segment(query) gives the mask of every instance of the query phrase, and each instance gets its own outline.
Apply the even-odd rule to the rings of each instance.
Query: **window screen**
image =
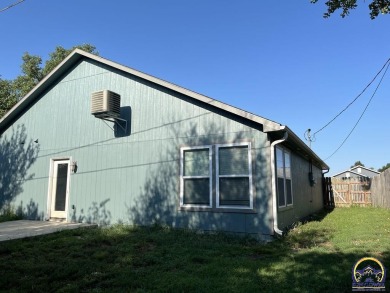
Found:
[[[248,161],[248,146],[241,146],[239,147],[228,147],[219,149],[219,175],[248,175],[248,168],[249,170]]]
[[[277,182],[278,198],[279,202],[279,206],[284,206],[286,205],[285,196],[285,191],[284,178],[279,178],[278,176]]]
[[[181,205],[207,206],[211,205],[211,173],[210,169],[211,165],[211,147],[206,147],[204,148],[194,148],[182,149],[181,160],[182,167],[181,168]]]
[[[195,149],[193,150],[186,150],[184,153],[184,176],[209,176],[209,150],[207,149]]]
[[[184,180],[184,204],[205,205],[209,205],[210,201],[209,179],[207,178],[198,178],[190,179],[192,178],[187,178],[185,179]]]
[[[276,163],[277,183],[278,205],[279,207],[283,207],[287,205],[293,205],[292,185],[291,176],[292,178],[291,171],[291,156],[289,152],[283,148],[277,147],[276,150]]]
[[[251,181],[251,173],[250,150],[249,144],[243,145],[235,145],[217,146],[218,150],[217,151],[217,200],[218,206],[227,207],[234,207],[249,208],[252,206]]]
[[[291,179],[287,179],[285,180],[286,184],[286,191],[287,205],[291,205],[293,203],[292,198],[292,188]]]
[[[241,177],[225,178],[223,177],[219,179],[219,187],[220,199],[219,201],[220,205],[244,206],[249,206],[250,202],[249,197],[249,178],[239,178]]]

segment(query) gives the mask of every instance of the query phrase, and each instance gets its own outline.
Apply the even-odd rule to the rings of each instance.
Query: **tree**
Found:
[[[365,165],[360,161],[357,161],[353,164],[355,165],[353,165],[349,168],[357,167],[355,166],[360,166],[365,167]]]
[[[324,18],[329,18],[336,10],[341,9],[342,13],[340,14],[343,18],[349,14],[351,10],[355,9],[357,6],[357,0],[329,0],[324,3],[327,7],[327,12],[324,13]],[[374,19],[380,14],[386,14],[390,13],[390,0],[372,0],[368,6],[370,10],[370,19]],[[317,3],[319,0],[311,0],[311,3]]]
[[[378,172],[382,172],[389,168],[390,168],[390,163],[387,163],[386,165],[378,169]]]
[[[96,52],[96,47],[90,44],[84,44],[82,45],[78,45],[73,47],[69,49],[64,49],[63,47],[59,46],[56,47],[54,53],[53,51],[50,55],[50,59],[46,61],[45,66],[42,70],[43,75],[45,76],[49,73],[60,63],[75,49],[77,48],[90,53],[97,55],[99,55],[97,51]]]
[[[42,62],[42,57],[35,55],[30,55],[27,51],[22,57],[23,62],[21,67],[22,73],[13,80],[4,80],[0,78],[0,119],[8,111],[23,97],[29,92],[48,74],[71,53],[74,49],[78,48],[93,54],[98,55],[98,53],[95,46],[88,44],[84,44],[75,46],[69,49],[66,49],[58,45],[53,52],[49,54],[50,58],[45,63],[44,67],[41,66]]]
[[[15,105],[17,101],[16,97],[13,93],[12,87],[12,83],[8,80],[4,80],[0,78],[0,118]]]
[[[14,94],[18,100],[27,94],[44,76],[42,73],[42,69],[40,66],[42,62],[42,58],[38,56],[31,55],[26,52],[22,57],[23,63],[21,67],[23,75],[19,75],[13,82],[12,81]]]

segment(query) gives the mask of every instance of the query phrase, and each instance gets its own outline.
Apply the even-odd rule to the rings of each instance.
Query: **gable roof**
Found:
[[[8,128],[19,115],[53,83],[59,78],[68,70],[78,62],[84,59],[90,59],[118,70],[135,76],[171,90],[180,93],[193,99],[238,116],[254,123],[261,124],[265,133],[278,132],[288,132],[288,141],[297,146],[297,150],[313,160],[324,170],[329,170],[329,166],[320,159],[295,133],[286,126],[281,124],[238,108],[219,101],[163,80],[134,69],[130,68],[109,60],[84,51],[79,49],[76,49],[68,56],[42,80],[24,97],[8,112],[4,115],[0,121],[0,135]]]
[[[349,169],[352,170],[350,171],[357,169],[357,168],[361,168],[374,173],[379,174],[381,173],[377,171],[369,168],[367,168],[361,165],[357,165],[359,166],[355,166]]]
[[[355,172],[350,170],[345,170],[345,171],[338,173],[332,176],[332,177],[336,177],[343,174],[348,173],[346,172],[362,177],[369,178],[369,177],[360,173]]]
[[[380,174],[380,172],[370,169],[360,165],[352,167],[351,168],[338,173],[332,176],[332,177],[336,177],[342,174],[347,172],[363,177],[369,178],[369,176],[353,171],[357,169],[357,168],[361,168],[376,174]]]

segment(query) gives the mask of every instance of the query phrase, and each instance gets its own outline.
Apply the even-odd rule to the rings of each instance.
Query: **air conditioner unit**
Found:
[[[108,90],[104,90],[92,93],[91,100],[91,114],[98,118],[116,118],[120,117],[120,95],[115,93]]]

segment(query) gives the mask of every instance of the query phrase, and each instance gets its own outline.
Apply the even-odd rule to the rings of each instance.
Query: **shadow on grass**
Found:
[[[316,238],[317,245],[311,245],[311,249],[305,248],[297,249],[288,237],[263,246],[250,239],[239,239],[220,234],[216,235],[198,234],[184,230],[176,230],[157,226],[146,228],[132,228],[118,225],[108,229],[78,230],[68,231],[41,237],[0,243],[0,269],[3,273],[0,283],[2,290],[39,291],[50,289],[54,291],[119,291],[199,292],[350,292],[352,281],[351,270],[356,261],[365,255],[363,248],[351,253],[338,252],[323,245],[317,237],[326,241],[322,231],[302,236]],[[380,255],[385,266],[390,267],[390,253],[386,251]],[[386,288],[390,288],[389,281]]]
[[[293,249],[297,249],[310,248],[318,246],[331,246],[330,242],[333,237],[334,230],[328,227],[324,227],[313,229],[304,229],[305,224],[312,222],[320,223],[323,219],[327,217],[332,210],[325,210],[324,210],[304,218],[299,222],[294,224],[289,227],[285,234],[287,237],[283,238],[283,241],[287,244]]]

